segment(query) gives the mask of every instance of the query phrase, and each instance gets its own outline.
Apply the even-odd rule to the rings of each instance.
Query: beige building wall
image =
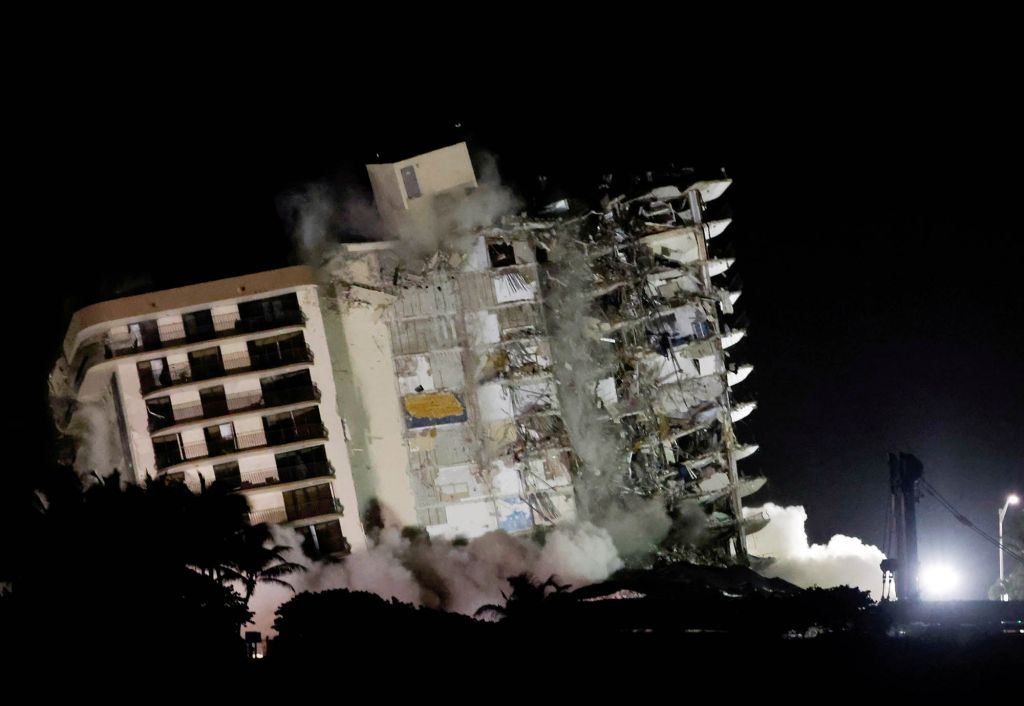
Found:
[[[457,190],[474,189],[477,183],[466,144],[462,142],[394,163],[366,165],[378,210],[385,224],[397,233],[409,222],[417,222],[431,217],[435,196]],[[411,196],[402,171],[409,169],[420,191],[420,196]]]
[[[360,266],[366,263],[348,263],[357,269],[334,273],[343,281],[363,284],[337,285],[324,289],[334,293],[325,318],[337,393],[337,407],[345,418],[352,472],[359,498],[360,514],[364,519],[373,512],[380,513],[376,519],[386,526],[410,526],[418,524],[414,497],[408,475],[408,455],[404,424],[394,370],[390,333],[383,314],[394,298],[370,287],[380,283],[374,281],[371,268]],[[373,251],[367,258],[373,262]]]
[[[218,346],[223,356],[243,365],[247,364],[247,341],[300,330],[314,357],[313,365],[299,364],[232,375],[225,360],[226,377],[169,387],[165,393],[176,408],[199,400],[198,389],[223,384],[226,394],[260,390],[260,378],[309,367],[312,382],[321,390],[320,417],[328,432],[328,439],[243,451],[236,456],[240,471],[257,472],[259,468],[274,466],[274,452],[322,444],[336,474],[319,480],[331,483],[333,494],[345,508],[339,524],[353,551],[366,548],[347,445],[345,427],[334,401],[337,394],[319,295],[311,268],[295,267],[99,303],[75,313],[65,341],[65,360],[55,368],[67,378],[52,387],[75,398],[80,408],[90,404],[89,419],[105,418],[116,429],[118,407],[122,413],[125,431],[124,437],[136,484],[158,474],[145,397],[142,393],[137,362],[165,357],[169,367],[188,364],[188,351]],[[208,309],[227,329],[239,302],[266,298],[294,291],[305,318],[304,324],[287,326],[105,359],[101,350],[108,338],[124,341],[131,323],[154,319],[166,336],[182,326],[182,313]],[[174,425],[166,433],[179,433],[184,444],[196,444],[190,456],[199,456],[205,446],[203,429],[212,423],[201,417]],[[245,493],[253,512],[284,507],[283,492],[291,486],[248,489]],[[173,471],[183,471],[188,486],[198,491],[200,474],[211,483],[216,459],[200,458],[174,466]],[[261,409],[229,414],[238,434],[262,430],[262,417],[281,410]],[[314,402],[281,406],[283,410],[314,406]],[[102,473],[112,468],[95,468]]]

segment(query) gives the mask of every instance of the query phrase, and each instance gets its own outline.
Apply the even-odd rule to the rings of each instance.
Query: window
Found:
[[[165,396],[146,401],[146,403],[149,419],[149,427],[152,429],[161,429],[173,425],[175,421],[170,398]]]
[[[275,461],[278,472],[278,476],[282,482],[292,481],[315,477],[325,476],[331,474],[331,468],[326,456],[326,452],[323,446],[312,447],[295,451],[276,454]]]
[[[179,436],[175,434],[171,436],[158,438],[153,438],[153,443],[156,460],[156,464],[158,468],[163,468],[180,463],[184,460],[184,456],[181,446]]]
[[[349,553],[350,547],[342,532],[339,521],[330,521],[297,528],[305,537],[303,549],[309,555],[313,557],[321,556],[325,554]]]
[[[208,454],[210,456],[221,455],[232,452],[236,450],[235,435],[233,425],[231,422],[204,428],[204,433]]]
[[[215,465],[213,468],[216,481],[222,483],[228,487],[233,488],[239,488],[241,484],[240,470],[237,462],[230,462],[230,463]]]
[[[156,321],[150,320],[129,324],[129,337],[132,350],[150,350],[159,347],[161,342],[158,327]]]
[[[170,371],[167,365],[166,359],[160,359],[138,362],[137,367],[143,392],[147,393],[153,390],[170,385],[171,381]]]
[[[406,193],[408,200],[422,196],[414,166],[410,165],[401,169],[401,174]]]
[[[267,406],[274,406],[309,400],[313,398],[312,391],[312,383],[309,369],[263,378],[260,381],[264,401]]]
[[[237,327],[243,330],[254,330],[301,323],[302,317],[299,303],[295,292],[283,295],[254,301],[238,303],[238,309],[240,318]]]
[[[488,244],[488,254],[492,267],[503,267],[517,264],[512,244],[501,241],[496,241]]]
[[[288,520],[292,521],[318,515],[332,514],[336,511],[330,483],[328,483],[311,487],[287,491],[283,494]]]
[[[209,310],[187,313],[182,316],[186,339],[189,341],[197,341],[206,340],[213,337],[215,333],[211,311]]]
[[[304,409],[272,415],[263,418],[265,434],[269,444],[281,444],[306,439],[318,438],[324,435],[318,407],[311,407]]]
[[[224,388],[222,385],[203,389],[199,391],[203,413],[206,418],[226,415],[229,412]]]
[[[192,380],[202,380],[220,376],[224,374],[224,369],[219,346],[205,349],[188,353],[189,365]]]
[[[305,341],[301,331],[295,333],[247,342],[250,360],[254,369],[266,368],[308,360]]]

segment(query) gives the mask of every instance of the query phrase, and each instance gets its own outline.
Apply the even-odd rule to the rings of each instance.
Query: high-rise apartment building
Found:
[[[307,267],[293,267],[98,303],[80,310],[73,317],[64,344],[64,354],[50,379],[58,425],[79,439],[78,468],[106,472],[115,468],[137,483],[149,476],[180,480],[194,490],[218,480],[240,490],[249,501],[252,522],[288,523],[299,529],[319,552],[338,552],[365,546],[350,470],[343,423],[337,408],[335,386],[314,273]]]
[[[367,166],[381,223],[394,239],[339,245],[318,268],[289,268],[96,304],[75,314],[52,385],[62,426],[87,425],[81,464],[122,468],[137,482],[156,475],[183,481],[194,489],[218,479],[246,494],[254,520],[297,526],[321,552],[361,547],[371,526],[422,526],[433,536],[470,537],[499,529],[515,533],[635,507],[634,499],[660,502],[679,529],[667,546],[698,543],[720,555],[746,559],[745,536],[767,520],[743,514],[742,498],[760,488],[764,479],[741,476],[737,463],[757,449],[738,441],[734,425],[754,409],[732,397],[752,367],[732,365],[727,350],[744,335],[724,322],[737,298],[717,281],[733,260],[715,257],[709,242],[730,224],[707,207],[730,186],[727,178],[673,184],[634,179],[623,194],[607,192],[592,204],[559,199],[528,212],[494,214],[496,199],[477,181],[466,145],[461,143],[394,163]]]

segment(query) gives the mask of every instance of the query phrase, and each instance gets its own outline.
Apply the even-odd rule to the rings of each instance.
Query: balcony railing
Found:
[[[250,524],[269,523],[280,523],[299,520],[324,515],[343,514],[343,506],[337,498],[324,498],[285,507],[280,507],[248,513]]]
[[[287,511],[283,506],[271,509],[256,511],[249,513],[249,523],[253,525],[264,523],[271,524],[279,524],[288,521]]]
[[[314,356],[310,347],[306,345],[301,348],[291,348],[274,355],[266,354],[251,356],[245,351],[222,356],[220,365],[210,365],[194,371],[189,365],[169,366],[168,373],[165,379],[158,381],[149,376],[140,376],[140,385],[142,394],[147,395],[155,391],[190,383],[258,370],[263,370],[295,364],[314,362]]]
[[[294,521],[322,515],[338,514],[342,514],[342,506],[339,499],[334,498],[322,498],[289,506],[286,506],[287,517],[288,521]]]
[[[183,463],[227,455],[256,448],[276,446],[301,441],[328,438],[328,431],[322,423],[314,423],[282,428],[274,428],[241,433],[229,438],[220,440],[216,445],[211,445],[205,441],[196,442],[183,445],[184,458],[173,457],[157,458],[157,468],[161,470]]]
[[[204,405],[199,402],[187,406],[173,407],[172,416],[164,417],[149,416],[149,431],[156,431],[191,420],[212,418],[259,409],[263,409],[310,401],[321,401],[320,389],[314,384],[279,390],[272,390],[265,393],[258,390],[226,396],[223,401],[215,400]]]
[[[104,340],[106,357],[110,358],[169,348],[193,343],[289,326],[304,325],[306,318],[302,311],[295,310],[272,316],[262,316],[243,318],[234,313],[214,315],[210,325],[197,326],[187,332],[183,323],[175,323],[158,327],[159,340],[144,341],[130,336],[108,337]]]
[[[307,464],[303,466],[288,466],[276,469],[266,468],[241,472],[241,488],[249,488],[273,485],[307,479],[335,476],[335,469],[330,462],[325,461]]]
[[[240,472],[240,487],[244,488],[261,486],[273,484],[278,482],[277,473],[277,469],[273,468],[262,468],[258,469],[248,470]]]

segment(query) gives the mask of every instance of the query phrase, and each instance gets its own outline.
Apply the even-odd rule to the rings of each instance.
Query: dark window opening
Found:
[[[263,418],[264,428],[268,444],[283,444],[301,440],[325,437],[325,432],[317,406],[304,409],[267,416]]]
[[[503,267],[517,264],[512,244],[501,241],[496,241],[488,244],[488,251],[490,262],[493,267]]]
[[[149,429],[159,429],[168,427],[175,423],[173,409],[171,404],[170,397],[161,397],[146,401],[149,420]]]
[[[153,443],[157,467],[162,468],[174,465],[183,461],[184,457],[178,435],[171,436],[153,439]]]
[[[276,454],[275,459],[279,479],[283,482],[287,482],[331,475],[333,471],[327,459],[325,448],[321,446],[303,449],[295,451]]]
[[[222,483],[228,487],[235,489],[241,487],[241,478],[238,462],[230,462],[230,463],[215,465],[213,468],[216,481]]]
[[[305,369],[299,371],[263,378],[260,381],[265,406],[275,406],[294,403],[314,399],[315,393],[309,370]]]
[[[333,496],[330,483],[288,491],[283,494],[287,516],[289,521],[338,512]]]
[[[411,199],[422,196],[414,165],[404,167],[400,170],[407,197]]]
[[[161,340],[157,323],[155,320],[148,320],[129,325],[129,332],[135,349],[150,350],[161,347]]]
[[[323,522],[299,528],[304,538],[303,549],[306,554],[314,558],[328,554],[346,554],[350,553],[350,547],[341,530],[340,522],[336,521]]]
[[[247,346],[252,367],[257,369],[273,367],[281,365],[306,361],[310,359],[302,332],[247,342]]]
[[[204,428],[204,433],[207,449],[207,454],[210,456],[222,455],[233,452],[237,449],[233,424],[229,422],[227,423]]]
[[[208,418],[225,415],[229,412],[224,386],[216,386],[209,388],[203,389],[199,392],[204,416]]]
[[[142,390],[147,393],[153,390],[171,385],[172,382],[169,367],[165,358],[148,361],[142,361],[137,364]]]
[[[191,373],[190,380],[202,380],[222,376],[225,371],[219,346],[205,349],[188,353],[189,365]]]
[[[235,327],[242,330],[257,330],[271,327],[297,324],[302,322],[302,314],[296,293],[289,293],[280,296],[248,302],[238,303],[239,319]]]
[[[216,335],[211,311],[207,310],[193,312],[182,315],[186,339],[190,342],[208,340]]]

